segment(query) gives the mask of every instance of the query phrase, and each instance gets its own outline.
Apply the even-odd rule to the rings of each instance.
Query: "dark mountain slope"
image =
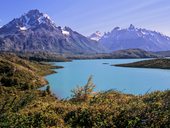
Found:
[[[60,53],[94,53],[103,52],[103,48],[100,44],[95,41],[93,41],[67,27],[62,28],[56,26],[47,14],[42,13],[37,10],[32,10],[27,13],[23,15],[19,18],[13,19],[12,21],[0,28],[0,50],[3,51],[44,51]]]

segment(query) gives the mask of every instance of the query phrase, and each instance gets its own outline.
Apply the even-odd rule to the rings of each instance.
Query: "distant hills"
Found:
[[[116,58],[157,58],[161,57],[161,56],[157,54],[157,56],[155,53],[144,51],[146,50],[136,49],[126,49],[124,50],[118,50],[111,53],[113,57],[114,56]]]
[[[166,57],[170,57],[170,51],[157,51],[159,52],[154,52],[154,54],[159,55]]]
[[[154,51],[152,52],[161,51],[166,51],[170,50],[170,37],[164,35],[158,32],[147,30],[148,29],[137,28],[131,24],[128,29],[121,29],[120,27],[116,27],[110,32],[103,34],[101,32],[97,31],[89,36],[87,37],[73,30],[69,27],[64,27],[56,26],[55,24],[47,14],[42,13],[38,10],[30,10],[30,11],[18,18],[16,18],[0,28],[0,51],[31,52],[49,52],[63,54],[92,54],[111,53],[116,50],[133,49],[142,49],[146,51]]]
[[[124,50],[118,50],[111,53],[94,54],[90,54],[74,55],[70,55],[72,56],[68,55],[67,58],[70,59],[121,59],[119,58],[125,59],[146,58],[159,58],[163,57],[158,54],[154,54],[156,53],[149,52],[139,49],[126,49]]]

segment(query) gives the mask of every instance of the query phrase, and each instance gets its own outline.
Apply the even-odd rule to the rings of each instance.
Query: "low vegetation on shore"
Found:
[[[10,54],[11,55],[0,55],[0,76],[1,80],[0,89],[0,127],[5,128],[29,128],[34,127],[40,128],[53,127],[68,128],[72,127],[74,128],[78,127],[93,128],[91,127],[98,128],[143,128],[166,128],[170,127],[170,90],[162,91],[158,91],[143,95],[137,95],[125,94],[114,90],[110,90],[102,92],[94,93],[93,90],[95,87],[92,77],[89,78],[86,85],[78,87],[72,90],[72,96],[68,99],[59,99],[53,95],[50,89],[50,86],[47,86],[46,90],[37,90],[38,86],[46,83],[43,76],[53,72],[52,68],[56,68],[56,67],[45,63],[26,60]],[[9,80],[3,80],[4,78]],[[29,85],[27,88],[27,83]]]
[[[170,59],[153,59],[151,60],[147,60],[136,62],[126,64],[122,64],[112,65],[113,66],[128,67],[141,68],[151,68],[166,69],[170,69]]]
[[[13,54],[9,54],[5,53],[7,54],[1,54],[0,57],[0,85],[3,87],[12,87],[12,86],[20,89],[37,88],[39,87],[47,84],[47,82],[44,78],[43,76],[53,73],[54,73],[54,70],[51,69],[56,68],[63,68],[60,66],[54,66],[43,62],[29,61],[25,59],[23,59]]]

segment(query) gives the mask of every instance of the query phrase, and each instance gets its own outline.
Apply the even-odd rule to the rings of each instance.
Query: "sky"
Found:
[[[0,8],[0,26],[4,25],[13,19],[18,17],[32,9],[37,9],[41,11],[39,12],[47,13],[55,23],[58,26],[63,26],[61,27],[67,26],[78,32],[87,36],[93,33],[98,30],[102,32],[106,32],[111,31],[114,27],[118,26],[123,28],[127,28],[132,23],[135,27],[158,31],[169,36],[170,36],[170,0],[1,0],[0,3],[1,7]]]

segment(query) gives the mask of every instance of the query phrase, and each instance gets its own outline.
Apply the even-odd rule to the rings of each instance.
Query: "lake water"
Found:
[[[90,75],[93,75],[93,80],[96,86],[95,92],[96,91],[103,91],[111,89],[113,89],[121,91],[125,93],[138,94],[145,94],[149,89],[149,92],[157,90],[163,90],[170,89],[170,70],[156,69],[134,68],[129,68],[121,67],[109,66],[112,64],[119,64],[133,62],[143,60],[141,59],[102,59],[98,60],[74,60],[71,62],[58,62],[54,63],[55,65],[64,66],[64,68],[63,69],[59,69],[55,70],[59,73],[52,74],[45,77],[49,82],[49,84],[53,93],[57,96],[61,98],[67,98],[71,96],[71,90],[77,86],[78,85],[82,86],[86,84],[87,80]],[[102,64],[104,63],[109,63],[107,64]]]

